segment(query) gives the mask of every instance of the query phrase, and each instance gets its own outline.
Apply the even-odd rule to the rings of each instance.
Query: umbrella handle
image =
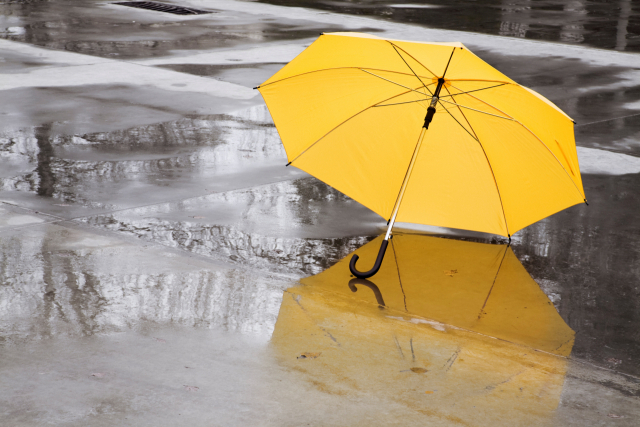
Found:
[[[380,268],[382,262],[388,245],[388,240],[384,239],[380,247],[378,255],[374,265],[372,269],[366,272],[361,272],[356,269],[356,263],[360,257],[356,254],[354,254],[350,261],[349,268],[352,274],[358,278],[365,279],[372,276],[376,274]]]

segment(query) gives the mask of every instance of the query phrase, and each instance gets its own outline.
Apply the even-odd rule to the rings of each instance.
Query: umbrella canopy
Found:
[[[480,59],[460,43],[423,43],[383,39],[360,33],[333,33],[322,35],[302,53],[259,87],[282,139],[290,164],[307,172],[356,200],[390,221],[385,243],[395,221],[471,230],[507,236],[547,216],[585,200],[576,151],[572,120],[551,102],[535,92],[518,84]]]

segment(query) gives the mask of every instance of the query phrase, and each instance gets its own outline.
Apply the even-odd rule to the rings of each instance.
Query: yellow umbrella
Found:
[[[513,233],[549,215],[586,200],[581,181],[571,119],[550,101],[533,91],[518,84],[477,57],[460,43],[424,43],[384,39],[361,33],[328,33],[322,35],[297,57],[259,87],[282,139],[290,164],[311,174],[389,220],[388,228],[373,269],[363,274],[355,269],[356,256],[350,261],[351,272],[358,277],[369,277],[376,273],[384,256],[395,220],[498,234],[510,238]]]

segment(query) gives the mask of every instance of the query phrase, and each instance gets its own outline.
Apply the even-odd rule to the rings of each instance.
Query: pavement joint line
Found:
[[[30,214],[38,215],[42,215],[47,217],[54,218],[49,220],[43,220],[42,222],[38,222],[20,225],[4,227],[0,228],[0,234],[7,232],[13,231],[46,224],[54,224],[59,223],[64,221],[65,219],[61,217],[27,208],[4,201],[1,201],[0,203],[25,211],[26,211]]]
[[[59,220],[63,220],[66,218],[62,217],[61,217],[51,214],[39,211],[12,203],[5,201],[0,201],[0,203],[17,208],[24,211],[29,211],[30,213],[39,214],[50,217],[55,218]]]
[[[57,220],[55,221],[46,221],[37,223],[33,223],[15,226],[13,227],[4,227],[0,228],[0,234],[7,232],[19,230],[24,229],[31,227],[39,226],[47,224],[56,224],[64,222],[65,221],[61,221]]]

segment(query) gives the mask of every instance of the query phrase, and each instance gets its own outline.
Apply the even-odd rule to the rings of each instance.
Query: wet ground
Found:
[[[632,0],[575,0],[571,1],[553,0],[456,0],[413,1],[406,3],[397,3],[381,0],[357,0],[353,1],[325,0],[264,0],[271,4],[302,7],[312,7],[317,9],[357,15],[377,17],[394,22],[419,24],[435,28],[451,29],[510,37],[574,44],[621,51],[638,52],[640,48],[640,4]]]
[[[632,2],[575,2],[573,9],[555,2],[465,3],[420,9],[414,13],[382,3],[304,2],[315,10],[237,1],[191,1],[189,5],[216,13],[187,17],[91,1],[11,1],[0,3],[0,235],[0,419],[3,425],[249,425],[363,425],[637,425],[640,413],[640,58],[638,54],[637,6]],[[286,156],[256,87],[311,42],[319,31],[370,31],[393,38],[442,41],[459,40],[510,77],[552,99],[576,121],[576,137],[588,206],[578,205],[518,232],[510,249],[498,238],[452,230],[407,230],[395,240],[397,252],[368,284],[351,282],[343,263],[354,250],[369,252],[385,221],[355,202],[300,171],[284,167]],[[435,263],[415,267],[403,247]],[[460,295],[448,294],[447,279],[470,288]],[[430,293],[421,285],[432,272]]]

